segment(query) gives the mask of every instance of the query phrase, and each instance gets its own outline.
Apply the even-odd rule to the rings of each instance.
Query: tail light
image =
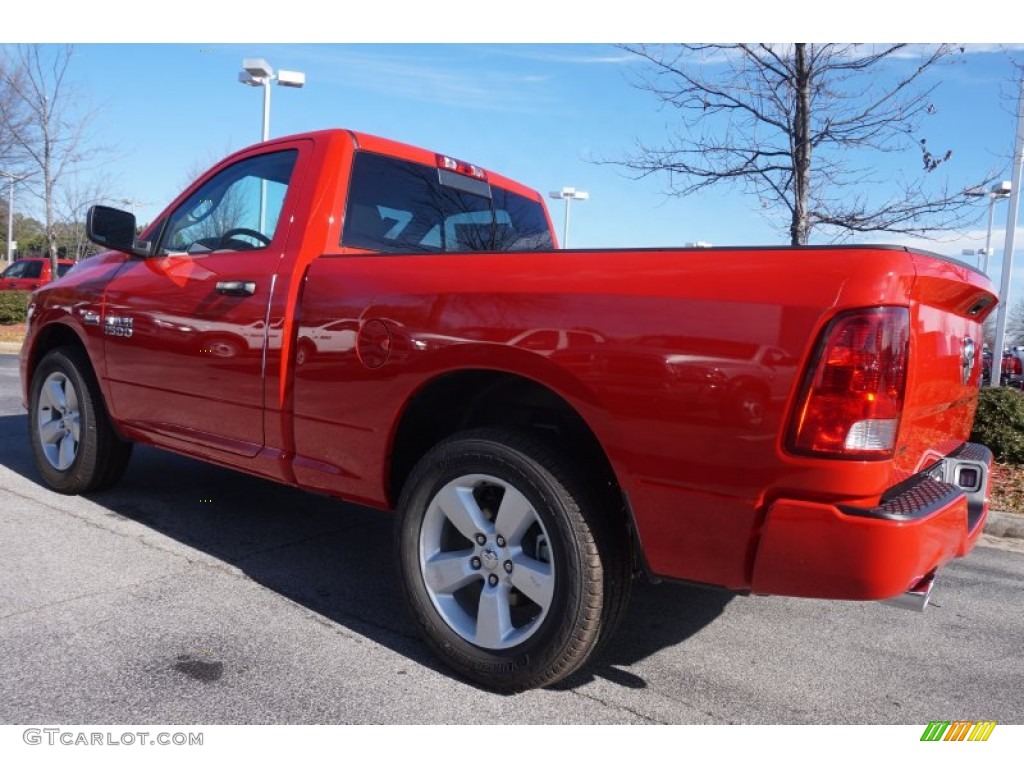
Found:
[[[794,452],[840,458],[889,458],[893,454],[905,395],[909,338],[909,310],[904,307],[881,307],[844,313],[835,318],[822,335],[814,360],[804,382],[789,439],[789,449]]]

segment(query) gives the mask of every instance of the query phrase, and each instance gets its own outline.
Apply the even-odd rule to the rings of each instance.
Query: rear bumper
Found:
[[[986,447],[968,443],[932,468],[889,492],[873,509],[780,499],[769,507],[757,550],[752,581],[753,592],[830,599],[881,600],[899,596],[954,558],[965,555],[971,549],[983,529],[988,510],[989,475],[992,455]]]

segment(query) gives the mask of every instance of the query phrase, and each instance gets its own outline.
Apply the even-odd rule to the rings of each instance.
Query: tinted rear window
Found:
[[[368,152],[360,152],[355,157],[341,245],[393,253],[425,253],[475,251],[519,251],[552,249],[553,245],[543,208],[539,203],[509,191],[466,178],[468,183],[454,185],[442,184],[440,169]]]

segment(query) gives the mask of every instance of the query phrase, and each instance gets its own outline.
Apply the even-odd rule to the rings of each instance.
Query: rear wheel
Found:
[[[85,352],[75,347],[61,347],[48,352],[36,368],[30,388],[30,439],[36,466],[46,483],[55,490],[68,494],[79,494],[102,489],[116,482],[123,473],[131,454],[132,444],[121,440],[112,428]]]
[[[467,677],[497,690],[514,691],[551,684],[570,674],[586,662],[605,635],[604,628],[618,619],[628,591],[624,578],[625,536],[615,536],[604,506],[592,500],[590,487],[580,482],[581,475],[543,443],[527,433],[490,429],[463,433],[436,446],[417,465],[407,483],[399,505],[398,534],[399,561],[408,606],[430,645],[448,664]]]

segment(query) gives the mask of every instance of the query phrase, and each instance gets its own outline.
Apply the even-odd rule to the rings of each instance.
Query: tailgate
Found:
[[[982,324],[998,302],[989,279],[968,266],[925,253],[911,252],[916,274],[911,294],[911,314],[912,334],[906,398],[897,444],[894,482],[899,482],[931,465],[959,448],[970,436],[981,378],[983,334]]]

